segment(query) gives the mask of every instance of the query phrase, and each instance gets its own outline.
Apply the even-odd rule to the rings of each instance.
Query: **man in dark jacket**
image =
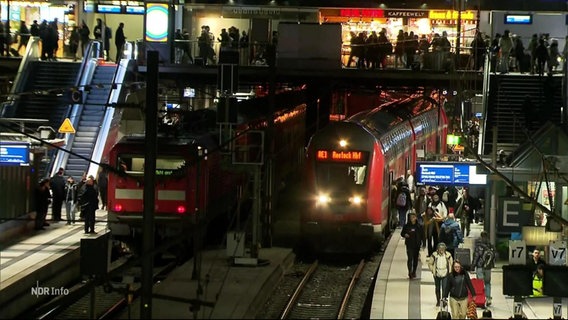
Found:
[[[50,202],[49,197],[50,199],[49,184],[50,180],[46,178],[41,180],[35,190],[35,208],[36,212],[35,223],[35,230],[44,230],[44,226],[50,226],[45,220],[47,214],[48,208]]]
[[[64,172],[64,168],[59,168],[58,172],[51,178],[50,185],[52,192],[53,199],[52,212],[52,218],[54,222],[59,222],[61,219],[61,215],[62,207],[65,197],[65,186],[66,182],[63,176]]]
[[[115,34],[115,44],[117,48],[116,58],[115,62],[119,63],[122,58],[124,50],[124,46],[126,41],[126,38],[124,34],[124,23],[120,22]]]
[[[94,229],[95,221],[95,215],[98,208],[98,192],[94,185],[94,180],[90,177],[86,180],[84,192],[81,197],[80,204],[84,212],[85,228],[84,226],[85,233],[95,233]]]
[[[421,225],[417,221],[417,217],[415,213],[410,213],[409,217],[409,221],[404,225],[402,229],[401,236],[405,238],[405,242],[407,255],[407,262],[408,274],[410,279],[414,279],[416,276],[416,271],[419,259],[419,252],[421,247],[424,240],[423,229]]]

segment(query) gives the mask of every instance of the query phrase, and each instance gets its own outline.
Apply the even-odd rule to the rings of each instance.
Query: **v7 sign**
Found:
[[[550,241],[549,246],[549,251],[548,262],[550,265],[554,265],[565,266],[567,263],[567,241],[553,240],[555,241]]]

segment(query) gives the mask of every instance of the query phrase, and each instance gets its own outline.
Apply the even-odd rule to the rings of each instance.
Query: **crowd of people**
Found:
[[[490,54],[491,61],[491,68],[493,72],[507,73],[511,71],[543,75],[547,71],[550,75],[557,70],[560,65],[560,61],[564,61],[568,53],[568,35],[563,50],[559,49],[558,39],[550,39],[549,34],[543,33],[539,35],[533,34],[526,47],[521,37],[506,30],[502,33],[496,33],[493,38],[477,30],[472,41],[464,44],[462,54],[469,54],[470,58],[466,67],[478,71],[483,71],[485,57]],[[387,31],[384,27],[380,32],[372,31],[350,32],[350,50],[345,67],[355,66],[360,69],[386,69],[387,56],[393,56],[394,69],[404,68],[418,70],[424,66],[426,53],[434,53],[443,58],[434,61],[442,68],[447,69],[452,68],[453,61],[451,61],[449,54],[453,47],[446,32],[417,35],[413,31],[407,32],[400,29],[394,41],[389,40]]]
[[[380,32],[372,31],[369,33],[365,31],[359,33],[352,31],[350,35],[350,51],[346,66],[351,68],[351,63],[356,60],[355,66],[360,69],[387,69],[386,62],[388,56],[394,54],[394,68],[416,68],[423,63],[424,54],[430,52],[450,53],[451,44],[447,37],[447,32],[443,31],[441,35],[435,32],[430,39],[424,34],[420,36],[411,31],[406,32],[400,29],[396,37],[396,41],[391,42],[387,36],[387,32],[386,28],[382,28]]]
[[[391,200],[396,210],[392,217],[398,220],[401,228],[401,236],[406,243],[408,279],[416,279],[416,271],[420,257],[420,250],[424,249],[427,253],[427,263],[434,279],[436,306],[447,303],[451,309],[451,317],[455,319],[466,319],[469,301],[475,299],[476,293],[466,266],[474,272],[477,279],[483,279],[486,306],[492,305],[491,272],[495,266],[496,250],[486,231],[482,231],[479,237],[475,239],[471,261],[460,261],[455,251],[471,233],[471,223],[482,223],[482,202],[470,194],[470,190],[466,188],[459,190],[453,187],[415,186],[412,174],[408,172],[406,178],[400,177],[393,186],[393,196]],[[535,249],[527,262],[533,274],[533,297],[542,296],[542,285],[545,263],[540,250]]]
[[[14,35],[6,33],[7,27],[6,23],[0,23],[0,56],[19,56],[22,48],[25,48],[31,37],[39,37],[41,46],[41,60],[53,61],[57,61],[57,54],[60,48],[60,24],[56,17],[54,20],[49,22],[45,19],[40,23],[36,20],[28,27],[24,21],[21,21],[18,29]],[[79,47],[81,50],[81,56],[84,56],[88,44],[91,40],[91,31],[84,20],[80,26],[73,26],[66,40],[68,41],[68,52],[63,55],[70,56],[73,60],[77,60]],[[93,29],[93,38],[102,43],[101,55],[106,61],[110,61],[110,41],[113,37],[111,28],[105,25],[101,18],[96,18],[96,24]],[[115,32],[114,41],[117,51],[115,62],[121,59],[126,41],[124,33],[124,23],[120,22]],[[17,50],[11,46],[16,43],[18,43]]]
[[[35,222],[35,230],[43,230],[50,225],[46,220],[49,205],[51,204],[52,214],[52,223],[58,223],[62,221],[62,211],[63,205],[65,205],[67,225],[74,225],[77,220],[76,214],[79,213],[79,219],[84,221],[84,230],[85,234],[95,234],[95,214],[101,202],[101,209],[105,209],[107,202],[107,196],[108,174],[104,170],[100,170],[97,180],[94,176],[89,175],[85,172],[80,180],[77,184],[72,176],[64,177],[65,170],[61,167],[53,177],[41,179],[35,191],[35,207],[36,211]]]
[[[513,71],[524,73],[537,74],[543,76],[545,72],[551,75],[556,71],[560,65],[560,60],[565,62],[568,52],[568,36],[566,36],[566,42],[562,51],[559,50],[558,39],[551,39],[548,33],[537,34],[533,34],[526,47],[521,38],[517,35],[511,34],[509,30],[505,30],[503,34],[497,33],[490,43],[480,43],[477,49],[476,54],[483,59],[483,51],[489,51],[491,55],[491,67],[493,72],[499,72],[503,74]]]

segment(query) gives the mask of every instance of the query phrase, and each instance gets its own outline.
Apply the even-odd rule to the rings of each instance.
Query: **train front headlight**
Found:
[[[363,203],[363,198],[361,196],[355,195],[349,198],[349,202],[354,205],[359,205]]]
[[[326,194],[321,194],[317,196],[317,204],[319,205],[323,205],[328,204],[331,200],[331,198]]]

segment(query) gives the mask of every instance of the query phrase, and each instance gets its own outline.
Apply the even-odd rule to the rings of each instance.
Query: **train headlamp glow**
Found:
[[[317,204],[326,204],[330,202],[331,200],[331,199],[328,195],[322,194],[321,194],[317,196]]]
[[[339,142],[339,145],[342,147],[346,147],[347,145],[347,141],[343,139],[342,138]]]
[[[363,201],[362,197],[358,196],[355,195],[350,198],[349,197],[349,202],[353,204],[358,205],[362,203]]]

